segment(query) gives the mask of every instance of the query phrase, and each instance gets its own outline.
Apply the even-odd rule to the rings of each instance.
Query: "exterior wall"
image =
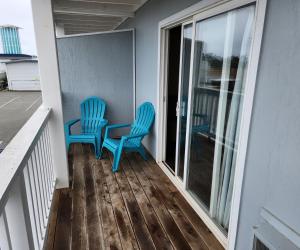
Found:
[[[2,62],[1,61],[0,59],[0,80],[2,80],[2,78],[6,77],[6,64]]]
[[[63,106],[64,121],[80,117],[80,102],[89,96],[97,96],[101,98],[106,102],[107,106],[105,117],[112,123],[131,123],[133,119],[133,40],[132,31],[122,32],[93,35],[62,38],[57,39],[57,44],[61,82],[61,86]]]
[[[158,40],[158,26],[160,21],[200,1],[196,0],[150,0],[139,10],[137,12],[134,18],[127,21],[119,27],[120,29],[127,28],[135,28],[136,32],[136,104],[137,106],[143,102],[148,101],[152,102],[155,107],[157,103],[157,72]],[[154,157],[156,154],[156,146],[155,123],[151,134],[144,139],[144,144]]]
[[[300,22],[300,2],[293,0],[269,0],[268,2],[258,75],[254,103],[252,119],[245,170],[244,184],[241,203],[240,220],[238,230],[237,249],[246,250],[251,243],[253,226],[258,225],[261,220],[260,216],[261,206],[265,208],[296,232],[300,233],[300,218],[299,214],[300,198],[300,135],[299,131],[300,125],[300,73],[299,69],[300,61],[300,32],[299,28]]]
[[[38,63],[36,62],[28,61],[26,62],[21,62],[7,63],[6,66],[6,71],[8,82],[8,88],[11,90],[40,90],[40,83],[39,76]]]

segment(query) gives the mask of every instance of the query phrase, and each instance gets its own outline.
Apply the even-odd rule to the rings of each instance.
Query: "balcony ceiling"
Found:
[[[66,35],[83,33],[107,31],[113,30],[119,26],[124,21],[128,18],[133,17],[136,10],[149,0],[54,0],[53,3],[54,20],[56,25],[60,27],[64,27],[64,31]]]

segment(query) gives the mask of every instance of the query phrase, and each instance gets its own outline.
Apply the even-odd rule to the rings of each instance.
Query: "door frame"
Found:
[[[164,81],[163,88],[164,95],[163,102],[163,119],[162,117],[163,122],[162,127],[163,125],[162,142],[162,149],[161,160],[163,163],[179,181],[183,183],[183,179],[177,178],[178,172],[178,158],[177,152],[175,157],[175,167],[174,172],[171,168],[166,162],[163,162],[163,158],[164,160],[166,156],[165,148],[166,150],[167,125],[166,120],[167,115],[168,93],[168,66],[169,49],[168,45],[169,35],[169,30],[174,27],[181,26],[181,35],[180,39],[181,43],[180,48],[180,57],[179,74],[178,81],[179,79],[178,88],[178,95],[177,106],[181,101],[180,97],[181,93],[181,81],[182,73],[181,69],[182,65],[183,37],[183,27],[189,24],[193,24],[193,20],[194,19],[190,18],[183,23],[175,23],[164,28],[164,60],[165,62],[163,66],[164,75],[163,78],[163,83]],[[180,123],[177,115],[176,130],[176,138],[179,134],[179,129]],[[176,153],[178,150],[178,140],[176,140]]]
[[[156,143],[156,161],[160,167],[178,189],[199,216],[220,242],[226,249],[234,249],[235,247],[239,215],[245,164],[253,103],[256,79],[263,31],[267,0],[204,0],[196,4],[165,19],[160,22],[158,26],[158,50],[157,101],[157,111],[158,121],[156,127],[157,140]],[[171,27],[185,22],[192,19],[194,24],[193,29],[193,39],[194,37],[196,20],[207,18],[252,3],[256,4],[253,28],[253,34],[249,56],[249,61],[245,86],[245,91],[241,121],[239,142],[234,180],[233,192],[229,226],[228,232],[228,236],[214,223],[213,219],[209,217],[208,213],[196,202],[192,196],[186,189],[186,180],[183,182],[176,176],[171,173],[162,161],[163,159],[164,143],[162,139],[165,131],[163,130],[165,122],[164,104],[165,100],[165,63],[167,59],[165,51],[166,39],[166,30]],[[192,91],[192,78],[190,73],[188,112],[190,109],[190,99]],[[194,57],[193,49],[194,41],[192,45],[191,66],[190,71],[192,71],[192,64]],[[188,150],[186,148],[185,157],[186,162]],[[190,142],[186,140],[186,146]],[[186,179],[187,173],[183,176]]]
[[[164,116],[163,118],[162,129],[163,131],[161,139],[162,139],[162,144],[164,145],[162,148],[162,155],[161,160],[171,173],[174,174],[174,172],[171,168],[167,163],[162,160],[166,158],[166,147],[165,147],[167,140],[167,121],[166,123],[167,112],[168,106],[167,108],[168,98],[168,75],[167,73],[169,69],[169,60],[168,62],[169,54],[169,43],[166,42],[169,40],[169,29],[164,30],[164,53],[163,57],[164,57],[163,71],[165,72],[163,78],[163,82],[165,83],[163,86],[163,91],[164,95],[163,102],[163,112]]]

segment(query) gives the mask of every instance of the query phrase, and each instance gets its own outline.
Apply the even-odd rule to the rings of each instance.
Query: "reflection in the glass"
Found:
[[[254,12],[254,6],[247,6],[196,23],[196,28],[193,73],[192,85],[193,84],[191,104],[191,124],[189,133],[190,139],[188,165],[188,189],[195,198],[210,211],[210,215],[224,228],[228,229],[236,155],[243,96],[248,58],[250,47],[251,35]]]

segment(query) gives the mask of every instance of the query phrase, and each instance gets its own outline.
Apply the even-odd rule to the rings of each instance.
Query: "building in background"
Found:
[[[8,87],[9,90],[18,91],[39,91],[40,89],[40,84],[38,66],[38,61],[35,59],[26,59],[22,60],[18,60],[12,61],[6,63],[6,71]]]
[[[21,47],[20,39],[19,34],[19,27],[11,25],[2,25],[1,27],[0,25],[1,44],[0,49],[1,53],[6,54],[22,54]]]
[[[40,90],[39,76],[38,71],[38,65],[37,58],[34,56],[23,54],[22,53],[20,38],[19,33],[19,27],[12,25],[0,25],[0,89],[7,85],[9,90],[29,91],[36,90]]]

